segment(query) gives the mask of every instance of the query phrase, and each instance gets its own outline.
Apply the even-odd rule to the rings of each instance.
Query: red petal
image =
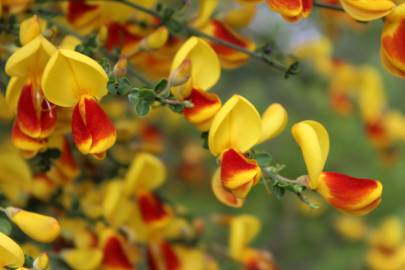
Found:
[[[167,208],[158,197],[154,194],[145,192],[138,195],[138,204],[141,216],[145,223],[152,223],[156,222],[161,221],[167,218],[169,215]]]
[[[221,102],[219,98],[216,94],[208,93],[196,89],[192,89],[190,96],[188,98],[193,104],[194,106],[190,108],[185,108],[183,112],[187,120],[192,123],[197,124],[205,122],[212,119],[219,110],[221,106]]]
[[[83,97],[80,101],[78,105],[75,106],[72,117],[72,132],[74,141],[81,152],[85,154],[89,153],[95,155],[103,156],[105,151],[109,149],[115,142],[116,138],[116,130],[113,124],[94,98],[87,97]]]
[[[248,159],[241,153],[233,149],[227,149],[223,154],[221,160],[221,179],[224,186],[229,189],[235,189],[240,188],[245,185],[249,182],[253,181],[255,184],[257,178],[260,174],[260,168],[255,160]]]
[[[33,138],[25,134],[20,130],[19,126],[15,123],[14,124],[12,131],[12,136],[11,134],[13,144],[19,149],[25,151],[31,152],[32,155],[34,155],[39,151],[45,148],[47,144],[47,140],[45,139],[39,139]]]
[[[157,270],[162,269],[158,266],[163,266],[163,270],[175,270],[180,269],[181,265],[180,259],[179,259],[172,246],[167,242],[156,243],[158,244],[153,243],[148,246],[147,253],[147,261],[149,270]]]
[[[405,19],[403,19],[393,34],[389,35],[383,35],[382,40],[382,45],[384,49],[384,51],[388,57],[388,58],[393,60],[394,58],[396,63],[398,64],[394,64],[395,67],[402,69],[405,67]],[[398,62],[402,64],[402,68],[399,67]]]
[[[378,180],[356,178],[342,174],[333,172],[323,172],[320,178],[319,185],[317,190],[330,204],[337,208],[350,213],[355,214],[359,212],[362,214],[367,213],[374,209],[378,205],[381,198],[382,186]]]
[[[120,48],[139,42],[142,38],[142,37],[132,33],[128,30],[128,25],[116,23],[110,23],[108,26],[108,34],[106,44],[107,50],[111,50],[115,48]]]
[[[77,19],[84,15],[85,13],[98,9],[98,5],[87,4],[84,0],[70,0],[68,3],[67,19],[70,23],[74,23]]]
[[[103,266],[111,267],[114,269],[126,270],[126,269],[130,270],[134,268],[133,267],[124,249],[120,240],[117,236],[110,236],[108,240],[106,242],[103,251],[104,257],[103,255],[103,260],[102,262]]]

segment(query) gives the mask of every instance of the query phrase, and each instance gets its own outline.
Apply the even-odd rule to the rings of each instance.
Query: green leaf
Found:
[[[139,90],[139,101],[145,101],[148,105],[152,105],[150,104],[155,101],[155,94],[152,89],[144,88]]]
[[[274,186],[273,184],[273,192],[275,195],[277,199],[281,199],[284,196],[285,192],[285,188],[278,186],[280,185],[275,184]]]
[[[139,91],[134,91],[136,92],[133,92],[128,95],[128,99],[131,104],[135,104],[139,103],[140,100],[139,95]]]
[[[168,85],[168,81],[165,79],[160,80],[156,85],[155,84],[154,91],[157,93],[159,93],[166,89],[167,85]]]
[[[270,165],[272,161],[272,155],[268,153],[263,151],[261,152],[255,152],[252,154],[252,158],[256,160],[261,167],[265,167]]]
[[[169,104],[169,108],[174,112],[178,113],[182,113],[184,109],[184,105],[180,104]]]
[[[25,254],[24,255],[25,259],[24,264],[23,266],[27,268],[31,268],[33,267],[34,259],[34,258],[29,255]]]
[[[150,103],[144,100],[140,100],[136,105],[135,109],[138,116],[142,117],[148,114],[148,113],[150,109]]]
[[[6,217],[0,217],[0,232],[4,233],[4,234],[8,235],[10,234],[12,230],[12,226],[11,224]]]
[[[207,149],[209,148],[208,144],[208,140],[209,132],[202,132],[200,136],[203,141],[203,146],[206,150]]]

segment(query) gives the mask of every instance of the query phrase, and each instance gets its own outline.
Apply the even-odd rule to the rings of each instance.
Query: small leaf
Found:
[[[284,195],[285,194],[285,190],[284,188],[279,186],[280,185],[273,185],[273,192],[275,195],[277,199],[281,199]]]
[[[139,103],[140,100],[139,95],[139,91],[134,91],[136,92],[133,92],[128,95],[128,99],[131,104],[135,104]]]
[[[209,133],[207,132],[202,132],[200,136],[200,137],[203,141],[203,147],[206,149],[208,149],[208,137]]]
[[[25,259],[24,264],[23,266],[27,268],[31,268],[30,269],[33,267],[34,259],[34,258],[29,255],[25,254],[24,255]]]
[[[0,217],[0,232],[5,233],[3,234],[9,235],[11,233],[12,229],[11,223],[4,217]]]
[[[168,81],[165,79],[160,80],[156,85],[155,84],[154,91],[157,93],[159,93],[166,89],[167,85],[168,85]]]
[[[142,117],[148,114],[148,113],[150,109],[150,105],[147,101],[143,100],[140,100],[136,105],[136,112],[138,115],[138,116]]]
[[[252,158],[256,160],[259,164],[261,167],[265,167],[270,165],[272,161],[272,157],[271,154],[268,153],[263,151],[264,152],[255,152],[252,154]]]
[[[182,113],[184,109],[184,105],[182,104],[169,104],[169,108],[174,112],[178,113]]]

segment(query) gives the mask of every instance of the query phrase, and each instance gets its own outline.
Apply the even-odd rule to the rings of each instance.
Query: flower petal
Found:
[[[238,152],[233,149],[228,149],[222,154],[221,159],[221,180],[225,188],[231,189],[235,189],[249,182],[255,182],[255,180],[260,174],[260,168],[255,160],[251,159],[247,159],[244,155]]]
[[[72,128],[73,140],[80,151],[84,154],[102,155],[106,151],[115,143],[116,137],[116,130],[113,124],[106,114],[98,104],[95,99],[87,96],[83,96],[80,101],[79,104],[74,107],[72,118]]]
[[[41,36],[39,36],[34,39],[19,49],[14,53],[10,57],[7,62],[5,69],[7,74],[11,76],[26,77],[30,78],[35,70],[39,74],[42,72],[51,56],[57,49],[47,40]]]
[[[138,202],[139,211],[143,221],[150,226],[159,227],[166,224],[169,220],[170,216],[170,210],[160,199],[157,195],[150,192],[142,192],[137,195],[138,196],[137,200]]]
[[[107,90],[107,84],[108,78],[102,67],[94,60],[87,56],[72,50],[63,49],[59,49],[50,59],[44,71],[42,79],[42,86],[45,97],[51,102],[62,107],[73,107],[80,99],[81,95],[89,95],[99,99],[108,93]]]
[[[132,194],[137,191],[151,191],[157,188],[162,185],[165,180],[166,176],[166,169],[162,161],[153,155],[148,153],[138,153],[135,157],[131,164],[127,174],[125,177],[125,190],[128,194]]]
[[[149,243],[147,250],[147,264],[150,270],[156,270],[161,269],[174,270],[181,269],[181,261],[175,251],[173,247],[169,242],[164,241],[155,242]]]
[[[13,111],[16,111],[21,92],[25,85],[28,83],[26,78],[22,78],[13,76],[10,80],[7,86],[6,92],[6,96],[5,98],[8,105]]]
[[[225,189],[222,183],[220,169],[218,169],[214,174],[211,183],[211,187],[215,196],[219,201],[228,206],[238,208],[242,207],[245,200],[237,197],[231,192],[227,189]]]
[[[193,107],[189,108],[185,108],[183,111],[185,118],[190,122],[203,128],[202,131],[206,131],[209,130],[210,125],[215,114],[220,110],[221,106],[221,102],[218,95],[201,91],[197,89],[192,89],[190,96],[189,95],[188,100],[192,102]],[[204,127],[200,125],[204,123]]]
[[[216,20],[212,20],[210,24],[205,27],[203,31],[208,34],[212,35],[219,39],[226,41],[235,45],[243,48],[247,50],[254,51],[256,47],[255,43],[247,38],[240,35],[227,26],[223,22]],[[223,67],[228,68],[235,68],[245,63],[249,58],[247,54],[220,44],[210,42],[210,44],[215,51],[217,53]]]
[[[334,207],[347,213],[355,215],[364,215],[375,209],[381,201],[382,187],[381,183],[379,181],[371,179],[364,179],[356,178],[342,174],[331,172],[324,172],[320,176],[316,190],[323,197]]]
[[[51,104],[45,99],[43,97],[41,93],[34,89],[31,84],[27,84],[29,85],[25,85],[21,93],[18,104],[16,122],[22,132],[33,138],[46,138],[52,133],[55,128],[57,119],[55,106]]]
[[[196,37],[191,37],[183,44],[176,54],[173,60],[171,68],[171,72],[172,72],[183,63],[184,60],[188,59],[191,61],[192,69],[191,73],[192,81],[192,87],[203,90],[207,90],[217,83],[220,77],[221,70],[219,61],[218,57],[215,52],[206,41]]]
[[[327,130],[318,122],[310,120],[306,120],[308,121],[303,121],[296,124],[292,127],[292,133],[295,140],[300,147],[302,152],[307,169],[310,180],[309,185],[310,188],[316,188],[318,185],[318,180],[324,167],[329,151],[329,136]]]
[[[272,103],[266,110],[262,116],[262,133],[261,142],[272,139],[281,133],[285,128],[288,122],[288,115],[286,110],[281,104],[277,103]]]
[[[103,254],[101,250],[98,249],[79,248],[73,249],[65,250],[61,252],[61,256],[66,263],[73,269],[80,269],[93,270],[97,269],[100,265],[103,258]]]
[[[378,19],[383,17],[390,13],[395,6],[395,2],[388,0],[379,0],[375,1],[365,0],[339,0],[345,12],[351,16],[355,19],[361,21],[369,21]]]
[[[129,259],[126,253],[122,242],[118,236],[112,235],[105,240],[103,251],[103,256],[102,265],[107,268],[111,269],[130,270],[134,269],[132,264]]]
[[[229,253],[231,257],[237,260],[241,257],[243,252],[249,243],[256,237],[259,232],[261,228],[261,224],[257,217],[250,215],[240,215],[232,218],[230,224],[229,249]]]
[[[227,149],[232,148],[243,153],[247,151],[258,143],[262,135],[261,119],[255,107],[247,100],[241,96],[235,95],[225,103],[214,118],[210,128],[208,141],[210,150],[213,155],[217,156]]]
[[[198,14],[196,18],[193,22],[193,26],[197,28],[203,27],[204,25],[208,23],[215,10],[218,5],[218,0],[199,0],[199,3]]]
[[[382,61],[386,68],[390,71],[395,75],[402,77],[405,72],[405,30],[405,4],[401,4],[388,16],[386,18],[383,31],[381,38],[381,51]]]
[[[302,13],[303,9],[303,7],[302,0],[267,0],[266,2],[269,7],[274,11],[286,17],[294,17],[298,16]]]
[[[48,243],[53,241],[59,236],[60,232],[60,226],[58,222],[55,218],[48,216],[27,211],[18,208],[10,207],[6,207],[6,213],[10,220],[15,224],[26,234],[33,239],[40,242],[44,243]]]
[[[0,267],[2,268],[7,267],[5,266],[15,268],[22,267],[25,261],[25,259],[23,251],[19,245],[6,235],[4,233],[0,232],[0,258],[1,256]]]

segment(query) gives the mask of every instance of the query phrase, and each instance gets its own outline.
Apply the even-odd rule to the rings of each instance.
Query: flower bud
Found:
[[[35,259],[33,263],[33,266],[35,270],[44,270],[48,269],[49,263],[49,257],[47,253],[43,253]]]
[[[12,207],[6,208],[6,213],[10,220],[14,223],[26,234],[33,239],[39,242],[48,243],[53,241],[59,236],[60,232],[60,226],[58,222],[55,218],[48,216],[35,213]]]

